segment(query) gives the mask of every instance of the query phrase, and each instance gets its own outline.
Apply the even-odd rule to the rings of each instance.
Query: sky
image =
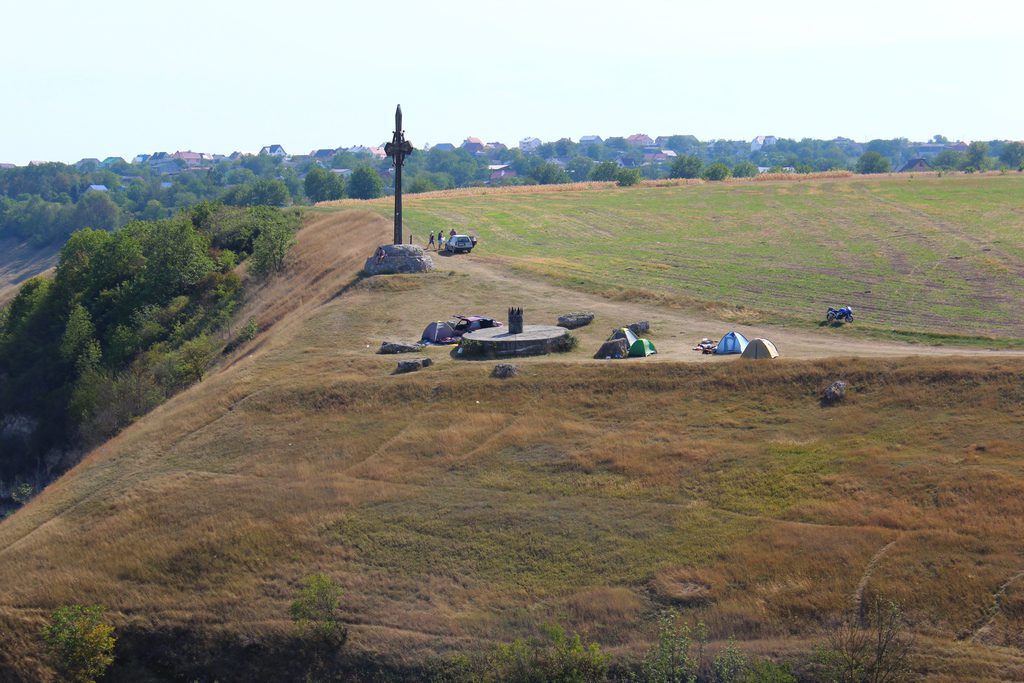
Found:
[[[51,0],[0,0],[0,162],[63,161],[186,149],[225,154],[279,143],[293,155],[319,148],[379,144],[391,137],[395,104],[402,103],[406,134],[416,147],[474,137],[513,144],[528,136],[550,141],[563,137],[692,134],[701,139],[750,139],[756,136],[871,139],[901,137],[924,141],[936,134],[963,140],[1024,139],[1024,88],[1019,86],[1020,38],[1024,4],[1018,1],[860,0],[856,3],[803,0],[708,2],[640,0],[624,3],[566,0],[469,1],[177,0],[170,2]]]

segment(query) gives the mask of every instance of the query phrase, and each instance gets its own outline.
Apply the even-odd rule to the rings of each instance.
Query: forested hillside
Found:
[[[235,266],[248,259],[250,271],[267,272],[278,268],[298,223],[297,214],[268,207],[240,208],[204,203],[171,219],[132,222],[113,232],[88,228],[73,233],[62,249],[54,278],[38,277],[27,281],[9,305],[0,311],[0,479],[0,488],[9,489],[26,483],[36,489],[74,463],[84,448],[102,441],[170,395],[200,379],[207,366],[229,341],[216,335],[232,317],[242,297],[242,281]]]

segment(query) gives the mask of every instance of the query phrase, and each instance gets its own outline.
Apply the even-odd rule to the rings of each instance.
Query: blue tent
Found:
[[[717,354],[740,354],[745,350],[749,342],[741,333],[731,331],[722,337],[717,346],[715,352]]]

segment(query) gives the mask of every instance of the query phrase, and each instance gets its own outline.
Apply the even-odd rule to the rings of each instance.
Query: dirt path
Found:
[[[895,343],[845,337],[840,331],[819,333],[776,326],[739,325],[696,312],[677,309],[646,302],[617,301],[565,288],[539,277],[530,278],[514,271],[499,258],[475,255],[454,257],[434,256],[437,269],[464,274],[471,278],[475,292],[500,292],[501,305],[523,306],[527,311],[527,322],[549,323],[551,318],[571,310],[588,310],[598,314],[594,325],[575,332],[589,348],[605,338],[612,327],[643,319],[650,320],[658,352],[651,360],[721,362],[730,358],[702,354],[691,349],[703,336],[715,339],[730,330],[739,331],[748,338],[762,337],[771,339],[785,358],[809,359],[834,357],[967,356],[1022,356],[1024,352],[983,350]],[[496,316],[502,311],[491,306],[488,310]]]

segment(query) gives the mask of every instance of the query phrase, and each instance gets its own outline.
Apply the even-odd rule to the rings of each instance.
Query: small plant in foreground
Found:
[[[610,656],[603,653],[597,643],[584,644],[578,633],[570,637],[558,625],[547,628],[548,642],[517,640],[510,644],[500,644],[486,660],[482,674],[477,680],[498,683],[590,683],[606,680]]]
[[[298,635],[302,640],[309,667],[307,674],[308,681],[329,679],[338,654],[347,640],[348,632],[347,626],[342,622],[340,612],[342,589],[334,580],[324,574],[314,574],[306,577],[289,609],[289,614],[297,627]]]
[[[25,481],[14,488],[11,492],[10,497],[17,505],[24,505],[32,497],[35,492],[34,487]]]
[[[834,627],[828,635],[828,644],[817,648],[812,666],[817,680],[839,683],[895,683],[908,679],[910,672],[910,653],[914,641],[903,632],[903,614],[901,606],[895,602],[875,598],[862,615],[852,615]]]
[[[340,618],[341,587],[330,578],[322,574],[314,574],[305,578],[296,598],[290,606],[289,613],[299,632],[300,636],[312,639],[324,644],[340,647],[347,639],[347,628]]]
[[[102,676],[113,661],[113,651],[115,643],[113,626],[103,623],[101,607],[96,606],[68,605],[58,608],[51,616],[49,625],[44,628],[43,635],[48,650],[54,658],[56,668],[64,678],[75,683],[92,683]]]
[[[649,683],[695,683],[707,640],[707,629],[701,621],[692,631],[688,625],[678,625],[678,615],[675,611],[669,610],[662,613],[659,619],[658,639],[644,659],[642,667],[642,680]],[[697,649],[696,653],[691,652],[695,644]]]

